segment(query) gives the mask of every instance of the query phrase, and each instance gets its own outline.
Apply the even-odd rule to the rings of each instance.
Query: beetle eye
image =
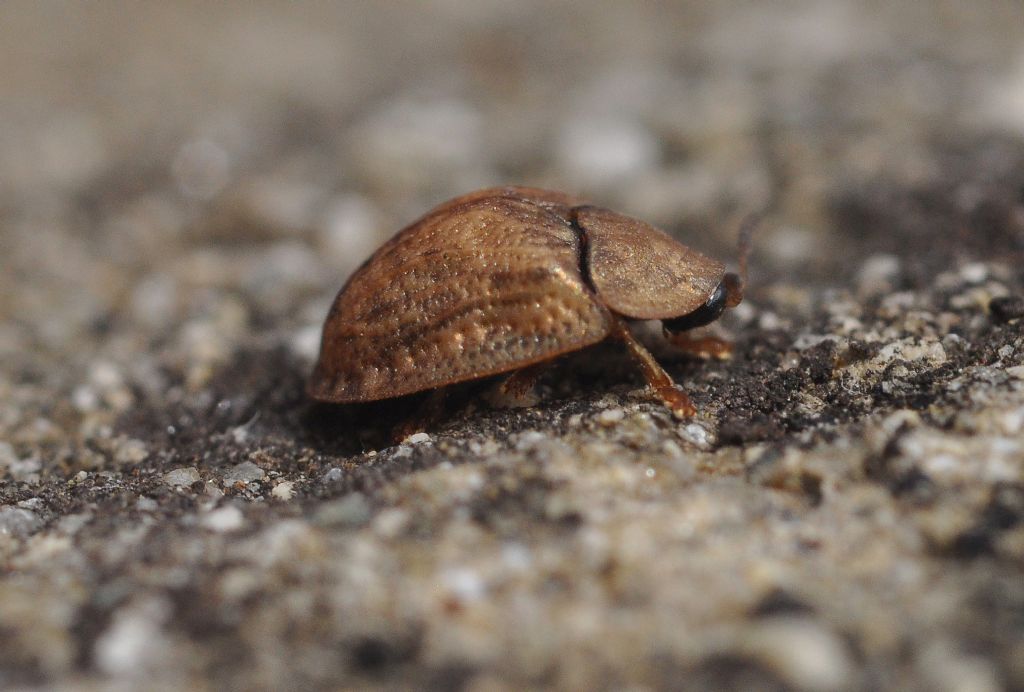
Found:
[[[724,281],[718,286],[706,303],[689,314],[680,317],[661,321],[664,329],[671,333],[677,333],[704,326],[718,319],[722,314],[726,307],[728,291]]]

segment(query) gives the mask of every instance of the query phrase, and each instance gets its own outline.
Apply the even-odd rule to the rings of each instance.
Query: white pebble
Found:
[[[601,411],[596,417],[597,422],[602,426],[611,427],[623,420],[625,416],[624,410],[620,408],[614,408]]]
[[[373,252],[380,240],[377,234],[382,225],[379,211],[363,196],[352,193],[340,196],[330,202],[321,222],[323,241],[327,252],[340,263],[339,271],[344,274],[354,269]]]
[[[504,565],[507,569],[517,572],[525,572],[532,566],[533,562],[531,551],[527,547],[520,543],[513,542],[505,544],[501,550],[501,558]]]
[[[890,292],[893,288],[895,280],[900,271],[900,260],[895,255],[887,254],[877,254],[869,257],[862,265],[856,276],[858,291],[861,295],[880,295]]]
[[[262,479],[265,475],[264,470],[254,463],[250,461],[240,463],[224,473],[223,477],[225,484],[244,483],[248,483]]]
[[[681,426],[680,434],[684,439],[698,447],[703,448],[707,448],[710,444],[710,435],[706,428],[697,423],[690,423],[685,425]]]
[[[289,501],[294,495],[294,484],[290,481],[283,481],[275,485],[271,493],[274,498],[285,501]]]
[[[79,412],[86,413],[94,411],[98,406],[99,402],[99,398],[94,389],[85,385],[74,388],[71,397],[72,404]]]
[[[109,625],[98,638],[95,645],[95,659],[98,667],[106,674],[116,676],[141,676],[167,653],[169,644],[162,630],[171,607],[165,600],[151,599],[138,604],[123,607],[114,613]]]
[[[381,536],[385,538],[393,538],[398,536],[406,527],[409,517],[408,513],[402,509],[392,508],[380,512],[373,523],[374,530]]]
[[[42,528],[43,523],[37,514],[27,509],[3,505],[0,509],[0,536],[9,536],[20,538],[28,536]]]
[[[988,277],[989,271],[987,266],[983,263],[976,262],[965,265],[960,270],[960,275],[967,283],[980,283]]]
[[[515,446],[518,451],[527,451],[542,444],[549,439],[544,433],[537,431],[527,431],[520,434],[516,442]]]
[[[322,329],[321,324],[311,324],[298,329],[289,341],[288,346],[292,353],[301,359],[311,363],[317,358],[319,351]]]
[[[183,486],[188,486],[200,480],[200,475],[198,471],[195,467],[179,467],[163,475],[162,479],[165,484],[176,487]]]
[[[361,526],[369,520],[372,514],[372,508],[369,502],[361,492],[353,492],[345,497],[322,504],[315,515],[318,523],[326,525],[355,526]]]
[[[431,441],[431,436],[425,432],[418,432],[407,437],[403,442],[406,444],[417,444],[426,443]]]
[[[228,505],[210,512],[202,519],[203,526],[213,531],[220,533],[230,532],[240,529],[244,524],[244,516],[240,509],[233,505]]]
[[[486,589],[484,582],[477,571],[467,568],[451,568],[444,571],[441,576],[441,582],[446,591],[459,600],[465,602],[477,601],[485,595]]]
[[[749,652],[783,677],[790,684],[802,689],[815,690],[845,689],[849,686],[853,668],[845,644],[833,633],[817,623],[797,618],[773,618],[752,631],[747,642]]]
[[[137,464],[144,460],[149,454],[148,450],[141,440],[119,437],[114,452],[114,458],[120,464]]]
[[[0,468],[8,468],[17,463],[18,459],[11,444],[5,441],[0,441]]]
[[[1010,376],[1017,379],[1024,380],[1024,365],[1019,366],[1015,366],[1006,368],[1006,373]]]

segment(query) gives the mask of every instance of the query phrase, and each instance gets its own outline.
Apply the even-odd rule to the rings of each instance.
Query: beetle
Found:
[[[391,238],[352,274],[335,299],[324,324],[319,357],[307,386],[308,395],[322,402],[351,403],[381,400],[508,372],[510,389],[530,388],[542,363],[613,337],[623,341],[654,393],[679,419],[695,415],[696,407],[628,328],[629,320],[661,320],[666,337],[679,346],[727,353],[727,345],[714,339],[692,340],[684,332],[717,320],[725,310],[742,302],[750,230],[741,233],[740,274],[726,273],[724,264],[685,246],[650,225],[567,194],[535,188],[512,186],[475,191],[441,204]]]

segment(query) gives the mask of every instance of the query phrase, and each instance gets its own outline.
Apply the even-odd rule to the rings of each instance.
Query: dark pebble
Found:
[[[1008,322],[1012,320],[1024,317],[1024,296],[1004,296],[994,298],[990,301],[989,308],[992,315],[995,319],[1001,322]]]

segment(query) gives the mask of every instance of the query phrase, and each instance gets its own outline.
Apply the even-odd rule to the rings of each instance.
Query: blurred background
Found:
[[[701,249],[727,259],[733,252],[735,214],[767,206],[770,214],[754,272],[829,277],[842,268],[843,234],[829,223],[835,193],[880,180],[905,185],[944,174],[934,141],[973,146],[980,133],[1010,137],[1014,148],[1024,134],[1024,8],[1011,0],[912,2],[908,1],[567,3],[436,0],[380,3],[116,3],[6,2],[0,9],[0,317],[0,356],[7,358],[30,347],[75,352],[96,330],[132,330],[134,337],[185,339],[183,358],[202,361],[200,341],[233,341],[241,332],[314,327],[343,278],[384,239],[439,201],[469,190],[499,183],[528,183],[574,192],[656,223]],[[1002,142],[990,152],[992,172],[1020,155]],[[309,352],[315,339],[310,330],[299,348]],[[962,189],[963,204],[971,204],[972,189]]]

